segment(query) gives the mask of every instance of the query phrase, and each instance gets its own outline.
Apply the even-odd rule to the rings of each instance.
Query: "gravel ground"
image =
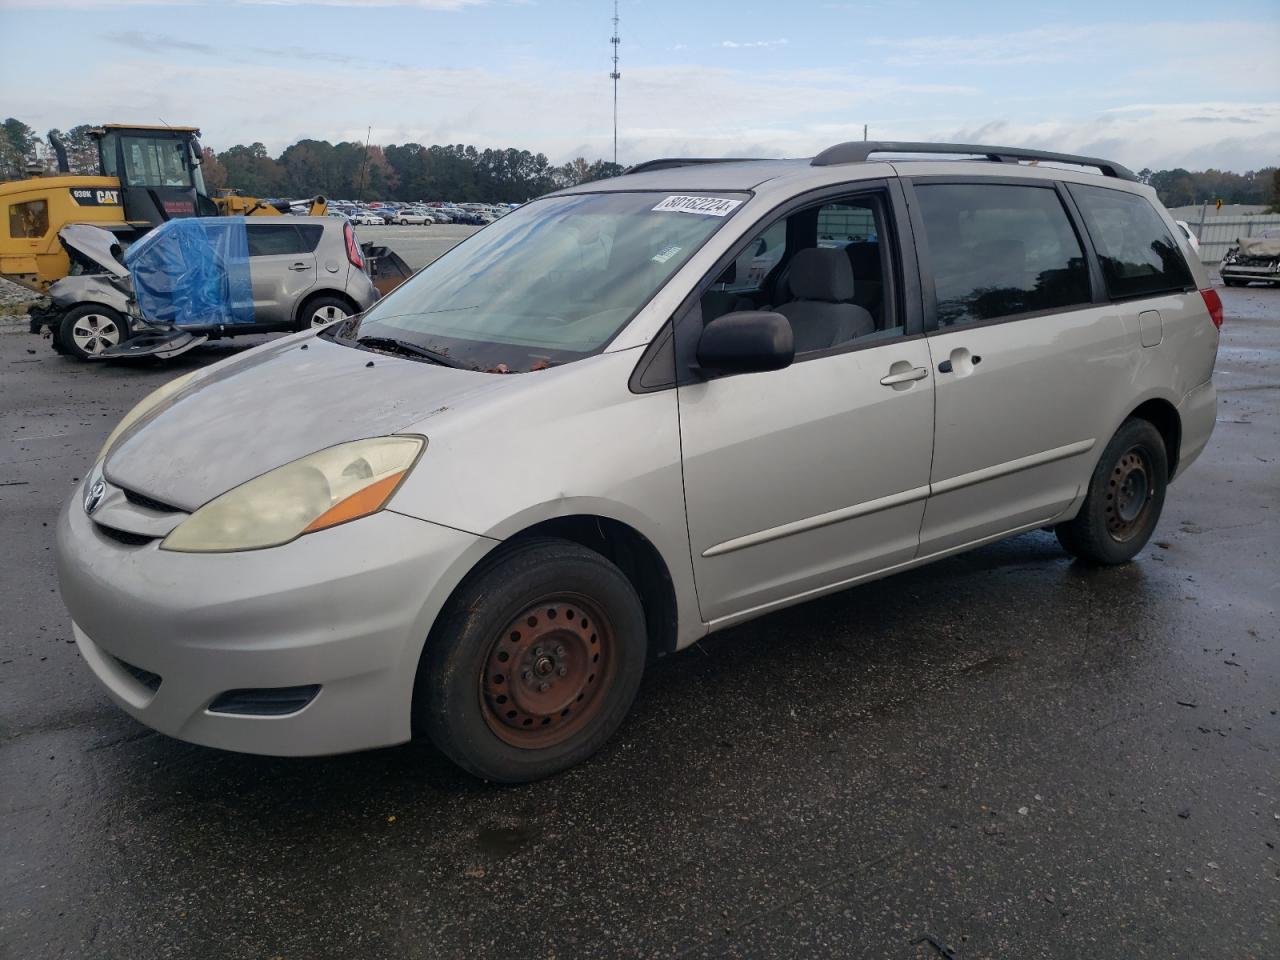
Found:
[[[1280,290],[1223,290],[1227,319],[1216,375],[1220,392],[1219,425],[1205,454],[1172,488],[1154,541],[1132,565],[1100,570],[1069,561],[1049,534],[1032,533],[722,632],[650,668],[630,719],[599,756],[555,779],[521,788],[493,789],[461,774],[423,743],[333,759],[286,760],[227,754],[155,735],[113,707],[77,655],[52,571],[50,531],[56,512],[114,422],[142,395],[170,377],[244,347],[250,340],[210,344],[167,364],[85,366],[54,355],[13,324],[0,326],[0,543],[4,543],[4,614],[0,619],[0,957],[189,958],[854,957],[937,958],[927,936],[964,958],[1270,958],[1280,955],[1280,631],[1277,610],[1280,533]]]

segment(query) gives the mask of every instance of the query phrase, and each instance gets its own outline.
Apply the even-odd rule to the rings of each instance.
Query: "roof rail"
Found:
[[[705,164],[760,161],[766,158],[734,157],[726,158],[660,158],[640,163],[623,171],[624,175]]]
[[[853,141],[835,145],[824,150],[811,160],[811,165],[823,166],[866,161],[872,153],[908,153],[982,156],[993,162],[1017,162],[1021,160],[1043,161],[1095,167],[1105,176],[1137,182],[1136,175],[1122,165],[1099,158],[1021,148],[971,144],[876,141]]]

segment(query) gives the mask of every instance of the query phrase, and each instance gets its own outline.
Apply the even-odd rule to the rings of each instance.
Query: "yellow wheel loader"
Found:
[[[199,129],[192,127],[146,126],[108,124],[91,131],[98,148],[100,176],[68,175],[65,151],[56,139],[52,144],[61,173],[0,184],[0,201],[9,228],[0,235],[0,276],[42,293],[71,270],[69,256],[58,240],[58,232],[69,223],[87,223],[115,232],[123,245],[162,222],[176,217],[230,215],[279,215],[291,212],[288,203],[273,204],[226,190],[215,199],[207,192],[200,168]],[[328,209],[323,196],[309,202],[308,215],[325,215]]]

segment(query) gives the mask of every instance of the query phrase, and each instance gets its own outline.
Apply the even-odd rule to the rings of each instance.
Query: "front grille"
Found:
[[[227,691],[218,696],[208,707],[209,712],[217,713],[256,716],[276,716],[294,713],[302,709],[312,701],[321,689],[320,684],[278,688],[239,689]]]
[[[117,657],[113,657],[117,664],[141,684],[152,692],[156,692],[161,684],[162,679],[159,675],[129,663]]]
[[[181,512],[180,509],[135,491],[122,487],[121,489],[127,501],[133,504],[156,512],[169,513]]]
[[[141,546],[152,542],[155,537],[125,531],[95,523],[97,530],[106,537],[122,544],[132,546]]]

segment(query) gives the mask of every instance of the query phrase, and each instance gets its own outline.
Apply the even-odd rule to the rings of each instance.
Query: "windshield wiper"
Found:
[[[409,341],[390,337],[375,336],[358,337],[354,342],[358,345],[384,351],[395,352],[429,361],[441,365],[458,369],[477,370],[475,366],[452,357],[445,353],[428,348]]]

